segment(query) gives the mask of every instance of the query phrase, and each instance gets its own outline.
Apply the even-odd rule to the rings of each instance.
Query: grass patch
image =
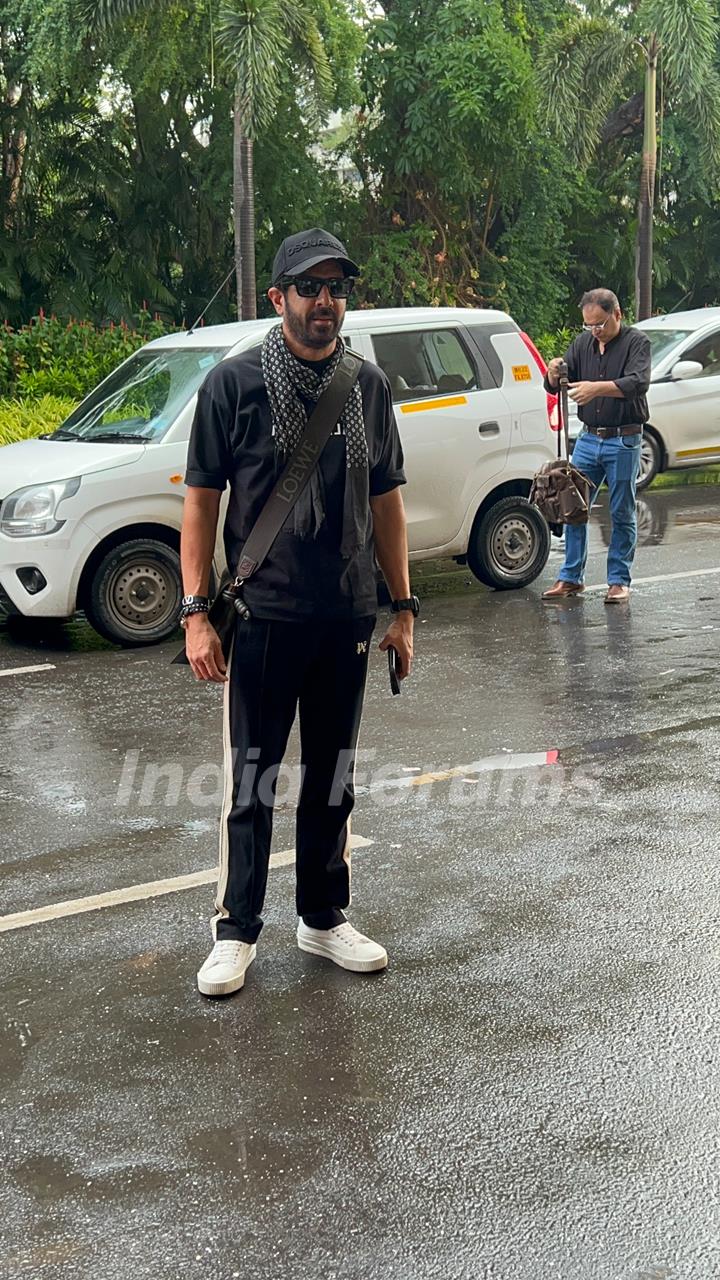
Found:
[[[463,566],[448,558],[411,563],[410,568],[412,587],[421,599],[436,596],[480,593],[489,590],[476,579],[467,565]]]
[[[643,491],[643,495],[661,489],[677,488],[686,486],[701,485],[711,486],[720,484],[720,465],[704,469],[698,467],[686,469],[670,470],[662,473],[655,478],[649,488]]]

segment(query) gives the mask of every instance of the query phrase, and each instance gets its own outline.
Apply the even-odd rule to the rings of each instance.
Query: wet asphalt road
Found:
[[[296,949],[292,865],[271,871],[264,933],[243,993],[224,1002],[204,1001],[193,976],[208,949],[211,883],[54,919],[0,932],[2,1169],[0,1277],[75,1280],[381,1280],[710,1280],[720,1274],[717,811],[720,764],[720,490],[686,489],[644,497],[637,584],[630,608],[605,609],[600,591],[552,608],[538,599],[560,562],[557,551],[543,581],[522,593],[496,594],[473,588],[428,600],[418,627],[417,674],[400,699],[390,699],[383,656],[374,656],[361,745],[365,753],[353,831],[366,842],[355,853],[352,920],[388,945],[389,970],[369,979],[345,973]],[[212,868],[216,851],[220,692],[167,665],[177,645],[127,652],[103,644],[79,621],[41,636],[0,632],[0,671],[39,664],[47,669],[0,678],[2,841],[0,917]],[[595,523],[588,583],[604,582],[603,513]],[[292,808],[278,810],[275,849],[293,848]]]

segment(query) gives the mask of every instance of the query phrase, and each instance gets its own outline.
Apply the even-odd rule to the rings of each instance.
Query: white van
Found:
[[[175,333],[146,344],[103,381],[55,433],[0,448],[0,611],[38,618],[67,618],[80,608],[103,637],[128,645],[158,642],[175,632],[180,604],[179,539],[183,508],[185,458],[198,388],[213,365],[259,344],[275,319],[222,325]],[[542,384],[543,360],[507,314],[490,310],[415,308],[348,312],[343,331],[352,349],[383,367],[391,383],[409,482],[404,490],[412,561],[446,556],[468,563],[481,582],[502,590],[526,585],[542,573],[551,541],[546,522],[527,500],[533,475],[556,452]],[[220,520],[213,571],[217,582],[224,567]]]

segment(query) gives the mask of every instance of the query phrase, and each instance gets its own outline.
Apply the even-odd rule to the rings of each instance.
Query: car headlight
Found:
[[[57,532],[66,522],[57,518],[58,507],[63,500],[77,494],[81,481],[80,476],[66,480],[47,484],[29,486],[16,491],[7,497],[0,506],[0,532],[13,537],[42,536]]]

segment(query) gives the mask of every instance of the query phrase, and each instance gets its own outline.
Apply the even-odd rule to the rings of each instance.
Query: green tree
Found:
[[[579,13],[574,6],[563,27],[547,40],[538,65],[538,82],[543,100],[543,116],[556,138],[565,142],[576,164],[586,167],[600,145],[608,145],[643,128],[643,137],[636,237],[635,303],[638,319],[652,314],[653,236],[657,158],[657,70],[661,62],[666,112],[687,119],[701,140],[707,174],[716,176],[720,163],[720,78],[716,63],[717,16],[712,0],[641,0],[640,4],[616,5],[599,1]],[[643,87],[638,91],[637,84],[642,77]]]
[[[496,299],[503,272],[494,249],[504,229],[507,206],[520,190],[522,169],[532,131],[534,89],[529,41],[517,17],[509,18],[500,0],[387,0],[385,16],[371,25],[363,71],[365,106],[353,152],[371,202],[369,255],[397,280],[394,296],[384,301],[480,304]],[[408,251],[414,267],[408,272],[392,272],[392,259]]]
[[[0,290],[5,318],[18,323],[40,309],[101,320],[128,318],[145,304],[177,320],[197,313],[207,296],[207,281],[227,272],[229,217],[218,198],[217,157],[230,148],[229,93],[219,82],[212,90],[194,50],[206,42],[207,27],[196,7],[156,19],[150,40],[145,17],[126,24],[122,33],[88,35],[71,0],[24,0],[14,8],[13,26],[5,25],[0,76],[6,81],[11,56],[22,91],[26,140],[22,168],[11,199],[8,182],[0,182],[4,234],[0,243]],[[5,139],[19,128],[9,108],[2,122]]]
[[[326,51],[314,14],[301,0],[230,0],[219,9],[218,40],[234,76],[233,141],[233,201],[238,315],[246,320],[256,315],[254,144],[262,133],[269,128],[282,96],[283,79],[293,77],[308,109],[319,117],[331,104],[334,85]]]
[[[226,65],[217,42],[218,0],[160,0],[135,6],[112,24],[117,0],[16,0],[0,4],[0,319],[21,324],[40,309],[98,320],[129,319],[144,305],[174,321],[194,321],[225,276],[233,259],[232,183],[234,71]],[[335,217],[341,227],[349,203],[329,165],[321,164],[314,153],[319,124],[306,106],[304,80],[285,71],[277,106],[256,150],[257,249],[261,271],[267,276],[274,241],[292,229]],[[335,83],[333,106],[346,108],[357,99],[355,69],[363,37],[344,0],[311,0]],[[232,286],[227,286],[209,309],[209,320],[225,320],[234,314]]]
[[[233,101],[233,161],[232,198],[238,315],[245,319],[256,316],[254,147],[257,139],[271,128],[288,82],[293,85],[293,94],[303,106],[304,114],[317,126],[334,103],[334,81],[321,27],[324,23],[336,37],[344,15],[349,48],[358,50],[359,36],[343,6],[321,0],[314,6],[301,0],[222,0],[216,16],[212,10],[213,0],[207,0],[206,17],[216,36],[218,48],[231,74]],[[90,0],[96,25],[105,30],[117,29],[120,20],[146,12],[174,13],[183,8],[171,0]]]

